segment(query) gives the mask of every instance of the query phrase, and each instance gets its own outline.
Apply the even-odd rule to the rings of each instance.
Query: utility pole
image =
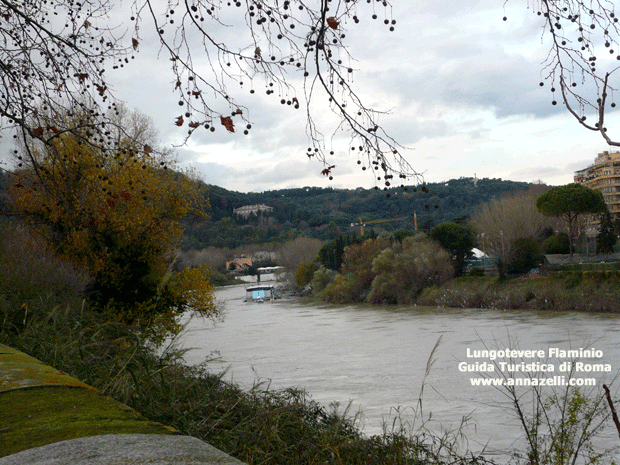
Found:
[[[505,261],[505,254],[504,239],[503,230],[501,230],[500,233],[501,237],[502,249],[502,260]]]

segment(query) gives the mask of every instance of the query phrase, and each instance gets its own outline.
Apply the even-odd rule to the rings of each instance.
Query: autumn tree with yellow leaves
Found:
[[[187,176],[169,168],[174,166],[169,155],[160,153],[139,138],[119,140],[114,153],[101,152],[97,145],[88,143],[88,135],[79,138],[74,131],[56,135],[51,143],[28,148],[20,161],[22,165],[11,191],[13,207],[56,248],[61,255],[89,271],[93,280],[88,298],[98,307],[117,316],[120,320],[164,333],[176,330],[178,317],[189,308],[205,315],[213,315],[216,311],[207,268],[185,270],[179,273],[172,272],[174,254],[182,235],[180,220],[191,214],[199,212],[201,198],[200,185]]]

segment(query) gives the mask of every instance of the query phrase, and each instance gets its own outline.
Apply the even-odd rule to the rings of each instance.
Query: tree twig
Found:
[[[603,384],[603,387],[605,391],[605,395],[610,408],[612,414],[612,418],[620,437],[620,421],[619,419],[612,401],[609,389],[607,385]]]

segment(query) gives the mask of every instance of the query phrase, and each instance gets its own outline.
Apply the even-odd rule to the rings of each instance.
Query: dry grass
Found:
[[[579,275],[574,273],[529,279],[520,279],[500,280],[496,278],[465,277],[454,280],[440,287],[427,288],[418,299],[418,304],[425,305],[447,307],[471,308],[521,309],[600,312],[619,312],[618,301],[620,297],[620,278],[616,272],[610,273],[587,272]]]
[[[81,297],[89,280],[76,269],[60,261],[37,241],[18,228],[6,226],[0,233],[0,341],[39,359],[101,390],[106,394],[130,406],[148,418],[174,427],[182,432],[202,439],[250,464],[352,464],[375,464],[480,463],[481,459],[459,456],[454,449],[446,448],[446,441],[408,431],[403,425],[372,437],[366,437],[359,431],[355,416],[337,406],[326,407],[314,401],[301,389],[271,390],[259,384],[249,391],[244,391],[208,371],[208,364],[188,367],[183,360],[183,352],[174,347],[156,347],[143,338],[138,330],[110,319],[109,315],[92,311]]]

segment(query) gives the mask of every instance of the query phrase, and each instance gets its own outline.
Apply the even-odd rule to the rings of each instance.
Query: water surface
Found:
[[[507,398],[494,387],[471,386],[472,373],[458,371],[458,364],[466,359],[466,349],[503,348],[508,347],[547,351],[549,347],[569,348],[594,347],[603,351],[603,357],[595,362],[611,364],[612,374],[597,374],[598,383],[609,382],[620,367],[620,319],[617,315],[540,311],[514,311],[354,305],[338,306],[305,303],[296,298],[264,303],[243,303],[244,286],[233,286],[216,290],[217,298],[225,303],[226,311],[223,322],[192,319],[182,340],[184,346],[194,348],[187,356],[189,363],[199,363],[217,353],[219,358],[210,365],[213,371],[228,370],[225,379],[234,381],[247,389],[259,381],[276,388],[296,386],[305,388],[314,399],[323,403],[339,402],[343,406],[351,405],[352,413],[362,410],[364,431],[369,434],[381,432],[383,421],[392,421],[396,407],[400,409],[405,420],[413,421],[413,409],[418,409],[421,389],[423,385],[422,410],[425,416],[432,412],[431,428],[457,428],[464,416],[472,417],[466,432],[471,449],[508,450],[521,434]],[[435,347],[429,374],[425,375],[432,352]],[[549,360],[557,369],[560,361]]]

